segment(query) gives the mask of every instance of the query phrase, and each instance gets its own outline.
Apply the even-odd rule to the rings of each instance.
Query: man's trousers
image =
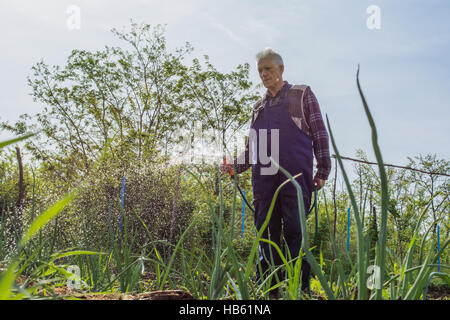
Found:
[[[279,194],[272,212],[271,218],[267,227],[263,233],[261,238],[271,240],[279,246],[283,253],[287,261],[289,261],[289,254],[283,250],[285,246],[281,241],[281,235],[283,231],[285,242],[288,246],[291,259],[298,257],[301,246],[302,239],[302,235],[297,196]],[[260,241],[259,248],[259,262],[257,266],[257,279],[260,283],[264,277],[268,276],[269,267],[272,263],[275,268],[283,263],[278,253],[274,247],[268,243]],[[272,199],[259,199],[254,201],[255,213],[255,225],[258,232],[263,225],[270,207]],[[301,266],[302,276],[302,290],[309,289],[310,266],[305,257],[303,257]],[[312,198],[303,196],[306,216],[307,215]],[[277,272],[280,282],[284,279],[284,272]],[[260,266],[262,270],[263,278],[260,274]],[[272,286],[275,284],[272,280]],[[277,280],[274,276],[273,280]]]

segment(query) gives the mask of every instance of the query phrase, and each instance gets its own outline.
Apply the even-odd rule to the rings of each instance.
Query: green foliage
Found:
[[[242,201],[236,188],[237,182],[245,190],[251,190],[250,172],[241,173],[238,180],[224,183],[215,164],[173,164],[179,146],[185,147],[177,129],[184,129],[187,140],[196,142],[195,133],[190,131],[194,122],[200,122],[203,130],[212,130],[216,141],[226,147],[232,137],[248,121],[252,105],[257,98],[249,78],[249,64],[242,64],[228,73],[219,73],[206,55],[202,64],[195,58],[189,67],[182,62],[192,49],[189,44],[170,52],[167,48],[163,27],[131,24],[131,31],[112,31],[128,47],[107,47],[99,51],[73,50],[64,67],[47,65],[42,61],[35,65],[29,81],[35,99],[47,107],[35,117],[23,115],[16,124],[1,123],[1,127],[22,136],[0,144],[0,269],[0,298],[33,299],[43,294],[58,297],[54,289],[74,277],[67,270],[67,266],[78,266],[83,290],[94,292],[139,292],[158,289],[183,288],[199,299],[266,299],[270,291],[280,287],[284,299],[310,299],[300,290],[301,260],[284,255],[283,249],[261,236],[268,222],[280,187],[274,197],[263,229],[256,233],[251,212],[246,210],[244,238],[240,235]],[[356,177],[352,182],[347,174],[329,123],[329,132],[344,180],[343,187],[334,192],[326,186],[318,195],[318,221],[304,213],[300,186],[297,186],[303,239],[301,253],[310,261],[314,274],[311,284],[312,298],[341,299],[424,299],[435,281],[448,286],[448,212],[450,184],[440,173],[449,174],[450,162],[428,155],[409,159],[408,170],[388,167],[383,163],[375,125],[356,76],[357,85],[372,132],[372,141],[377,160],[377,168],[362,162],[354,166]],[[17,227],[18,175],[15,154],[5,147],[23,140],[32,158],[24,167],[24,187],[23,234]],[[255,283],[256,258],[259,242],[266,242],[273,246],[284,262],[281,266],[271,266],[269,276],[261,283]],[[373,264],[381,268],[381,289],[368,291],[366,282],[372,278],[367,268]],[[350,253],[346,252],[347,212],[350,205],[352,211]],[[441,233],[441,252],[437,253],[436,226],[439,222]],[[120,204],[121,180],[126,176],[124,206]],[[275,283],[279,271],[287,273],[286,281]],[[357,150],[357,158],[368,161],[363,150]],[[317,242],[309,241],[318,223]],[[124,216],[124,229],[119,233],[120,213]],[[22,284],[14,284],[19,276],[27,277]],[[441,261],[441,273],[436,272],[438,257]],[[332,214],[336,206],[335,222]],[[251,193],[246,193],[251,204]]]

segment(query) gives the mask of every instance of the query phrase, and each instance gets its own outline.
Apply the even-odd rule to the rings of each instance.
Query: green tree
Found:
[[[448,207],[450,203],[450,180],[447,178],[450,173],[450,161],[443,159],[438,159],[436,155],[428,154],[424,156],[420,155],[415,157],[414,159],[408,157],[410,163],[407,165],[421,171],[413,171],[410,178],[412,182],[416,183],[420,190],[419,192],[427,199],[431,199],[431,203],[432,223],[436,224],[439,219],[446,216],[448,217]],[[436,232],[435,227],[432,232]]]
[[[152,158],[165,147],[160,143],[165,140],[166,134],[180,124],[177,115],[183,112],[180,102],[179,87],[181,64],[183,57],[193,49],[189,44],[172,52],[167,51],[163,27],[159,25],[152,29],[150,25],[138,25],[132,22],[130,32],[113,29],[113,33],[131,48],[110,47],[94,52],[76,49],[72,51],[64,67],[56,66],[51,67],[41,61],[32,67],[33,74],[28,80],[34,100],[44,104],[43,111],[32,117],[24,114],[14,126],[4,122],[1,127],[19,134],[31,130],[40,132],[39,139],[27,143],[27,147],[37,159],[47,161],[51,168],[60,170],[58,163],[67,169],[60,176],[88,173],[93,160],[98,153],[111,140],[111,150],[118,152],[117,157],[126,159],[135,159]]]
[[[202,130],[211,130],[213,133],[211,140],[215,140],[219,146],[224,147],[243,126],[248,123],[251,116],[252,107],[259,96],[252,87],[252,83],[249,79],[249,64],[247,63],[238,65],[235,70],[228,73],[221,73],[212,65],[207,54],[204,57],[204,66],[200,63],[198,59],[194,59],[191,67],[185,69],[183,73],[184,77],[182,82],[186,96],[191,106],[192,113],[190,113],[192,120],[200,122]]]

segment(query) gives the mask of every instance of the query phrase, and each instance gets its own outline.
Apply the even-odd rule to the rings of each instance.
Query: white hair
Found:
[[[266,48],[256,54],[256,63],[258,64],[260,60],[267,58],[271,58],[273,61],[279,65],[284,65],[282,58],[279,54],[268,47],[269,48]]]

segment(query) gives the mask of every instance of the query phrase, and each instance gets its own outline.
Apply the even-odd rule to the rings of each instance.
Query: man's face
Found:
[[[284,70],[284,65],[279,65],[271,58],[261,59],[258,63],[258,69],[259,75],[265,87],[268,88],[275,87],[277,84],[277,77],[280,82],[282,78],[282,74]]]

